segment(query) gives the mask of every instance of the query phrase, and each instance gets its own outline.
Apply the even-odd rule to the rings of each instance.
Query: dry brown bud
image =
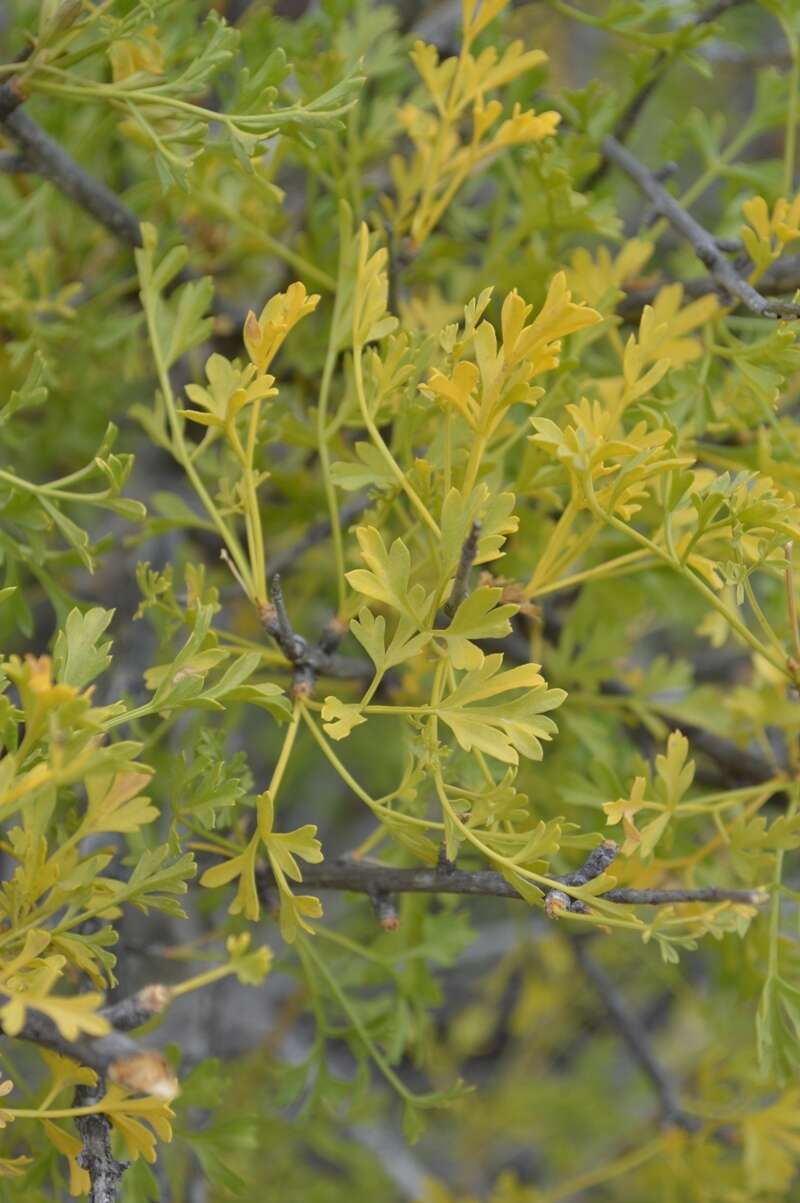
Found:
[[[168,1063],[162,1054],[154,1051],[148,1051],[110,1063],[108,1074],[110,1080],[134,1092],[151,1095],[169,1101],[179,1093],[178,1083]]]

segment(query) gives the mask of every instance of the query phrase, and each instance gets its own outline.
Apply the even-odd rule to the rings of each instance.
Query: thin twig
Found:
[[[583,886],[603,873],[615,859],[619,850],[615,840],[605,840],[591,851],[581,867],[563,878],[563,884],[570,886]],[[591,909],[580,899],[573,898],[563,891],[551,890],[546,893],[544,901],[544,909],[549,918],[556,918],[564,912],[588,914]]]
[[[117,1031],[132,1031],[146,1024],[156,1015],[166,1010],[172,999],[173,993],[170,987],[160,984],[152,984],[142,988],[134,994],[109,1005],[101,1009],[101,1014]]]
[[[800,316],[800,306],[767,298],[741,277],[719,248],[714,238],[658,181],[652,173],[613,136],[607,135],[602,142],[604,153],[632,179],[658,212],[688,241],[698,258],[730,297],[736,297],[751,311],[764,317],[775,318],[792,318]]]
[[[114,1158],[111,1146],[111,1123],[108,1117],[101,1113],[76,1117],[75,1124],[83,1142],[83,1149],[76,1160],[88,1172],[90,1181],[89,1203],[118,1203],[122,1177],[129,1163]],[[170,988],[160,985],[152,985],[144,988],[132,996],[121,1000],[103,1009],[102,1014],[118,1031],[129,1031],[140,1027],[168,1006],[171,996]],[[93,1106],[101,1101],[106,1091],[106,1074],[99,1073],[94,1085],[79,1085],[75,1090],[74,1103],[76,1107]]]
[[[458,608],[468,595],[469,574],[477,554],[481,526],[479,522],[473,521],[469,532],[463,544],[453,584],[450,595],[444,607],[445,613],[452,618]]]
[[[84,1146],[77,1157],[77,1162],[89,1175],[90,1185],[88,1198],[90,1203],[116,1203],[120,1196],[122,1178],[129,1164],[114,1157],[111,1146],[111,1122],[105,1114],[98,1113],[75,1117],[75,1125]],[[74,1092],[74,1107],[94,1106],[101,1101],[106,1089],[105,1079],[101,1074],[94,1085],[79,1085]]]
[[[694,724],[686,724],[684,720],[674,716],[669,702],[653,700],[650,704],[653,710],[670,722],[680,722],[682,730],[695,749],[714,761],[720,771],[720,778],[733,788],[766,783],[780,774],[780,766],[772,763],[760,751],[740,747],[733,741]],[[526,641],[515,634],[504,640],[480,640],[482,650],[500,650],[514,663],[527,663],[529,659],[529,649]],[[633,698],[633,692],[629,686],[617,681],[602,681],[599,689],[602,695]],[[632,711],[631,718],[639,716]]]
[[[143,1048],[124,1033],[141,1026],[168,1006],[172,994],[167,986],[155,985],[144,988],[131,997],[110,1005],[101,1012],[113,1028],[108,1034],[100,1037],[80,1036],[74,1040],[67,1040],[48,1016],[29,1008],[22,1028],[15,1036],[56,1052],[90,1068],[97,1074],[96,1084],[77,1086],[74,1098],[75,1107],[94,1106],[105,1096],[107,1079],[140,1093],[147,1093],[169,1101],[177,1092],[177,1082],[168,1063],[160,1052]],[[117,1203],[122,1176],[128,1165],[112,1156],[110,1121],[101,1112],[76,1118],[76,1126],[84,1144],[78,1160],[90,1177],[90,1203]]]
[[[650,1081],[660,1102],[664,1120],[669,1124],[681,1127],[688,1131],[696,1131],[701,1125],[696,1118],[686,1113],[681,1105],[678,1091],[668,1072],[656,1056],[644,1025],[603,969],[588,951],[589,939],[585,936],[572,935],[569,941],[577,963],[599,995],[606,1010],[636,1062]]]
[[[800,254],[785,255],[769,266],[759,280],[759,290],[763,296],[776,296],[793,293],[800,288]],[[651,304],[661,289],[674,281],[664,280],[649,287],[629,290],[617,306],[616,311],[626,322],[638,322],[645,305]],[[727,292],[717,281],[708,276],[698,276],[682,282],[684,294],[687,298],[696,299],[714,292],[723,299],[727,299]]]
[[[336,620],[331,621],[324,629],[316,645],[312,645],[303,637],[294,632],[286,609],[279,576],[275,575],[271,583],[271,593],[272,601],[264,610],[261,616],[265,630],[274,638],[286,658],[293,667],[295,694],[309,695],[318,677],[328,675],[344,675],[334,670],[343,668],[342,658],[335,655],[336,648],[346,630],[345,626]],[[360,662],[354,661],[348,676],[371,675],[371,668],[364,661],[364,671],[360,670]]]
[[[424,893],[521,899],[521,895],[500,873],[490,870],[470,870],[431,868],[400,869],[370,861],[341,859],[303,867],[303,885],[315,889],[328,889],[373,895],[377,893]],[[762,891],[708,887],[695,889],[644,889],[614,888],[598,896],[603,900],[632,905],[670,905],[678,903],[716,902],[728,901],[750,905],[761,905],[767,898]],[[549,878],[567,886],[577,884],[574,874],[560,876],[553,874]]]
[[[298,662],[302,657],[306,648],[305,640],[295,634],[292,628],[286,608],[279,576],[275,575],[272,579],[271,586],[271,593],[273,601],[274,619],[270,617],[270,623],[274,630],[274,636],[288,659],[294,663]]]
[[[660,51],[654,60],[648,80],[632,96],[618,117],[611,135],[622,143],[626,140],[649,98],[673,62],[675,57],[665,51]],[[717,0],[710,7],[698,15],[693,24],[697,28],[711,24],[727,11],[750,0]],[[588,190],[596,186],[609,170],[610,162],[607,153],[599,164],[582,185],[583,190]]]
[[[141,247],[141,236],[138,219],[106,185],[97,180],[74,160],[29,117],[22,106],[23,97],[13,82],[0,85],[0,125],[8,135],[21,149],[27,166],[25,170],[34,172],[48,180],[63,193],[87,211],[121,241],[133,247]]]
[[[740,747],[733,741],[694,724],[687,724],[678,716],[673,714],[670,703],[654,701],[651,707],[669,722],[678,722],[693,748],[716,763],[721,780],[732,788],[765,783],[775,779],[780,773],[779,766],[771,762],[759,751]],[[618,681],[601,682],[600,691],[602,695],[634,699],[633,690]],[[639,717],[634,706],[633,715]]]
[[[165,1099],[173,1098],[178,1087],[171,1069],[162,1054],[154,1050],[145,1050],[121,1031],[114,1028],[104,1036],[79,1035],[75,1040],[66,1040],[48,1016],[29,1008],[22,1029],[15,1035],[70,1058],[119,1083]]]

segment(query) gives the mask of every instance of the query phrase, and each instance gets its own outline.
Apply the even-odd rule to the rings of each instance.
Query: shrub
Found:
[[[124,1200],[250,1197],[260,1187],[284,1199],[417,1198],[432,1203],[555,1203],[556,1199],[772,1200],[792,1198],[799,1134],[796,900],[786,854],[800,845],[797,785],[800,651],[793,544],[800,534],[796,337],[800,198],[795,197],[800,15],[793,2],[583,5],[464,0],[460,12],[332,0],[291,16],[272,6],[163,0],[15,0],[0,75],[0,378],[2,591],[0,1022],[4,1035],[2,1198]]]

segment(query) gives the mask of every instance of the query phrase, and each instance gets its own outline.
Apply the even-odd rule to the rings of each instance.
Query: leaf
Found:
[[[436,632],[437,637],[446,641],[454,669],[478,669],[483,662],[483,654],[473,641],[480,639],[502,639],[511,633],[510,619],[519,609],[514,604],[496,605],[502,595],[502,588],[478,588],[460,604],[446,630]]]
[[[778,816],[768,827],[766,818],[762,815],[754,815],[749,819],[740,813],[730,824],[728,830],[728,851],[736,871],[744,881],[753,882],[764,878],[770,871],[774,862],[774,852],[782,850],[793,850],[800,847],[800,815],[789,816],[785,815]]]
[[[158,666],[149,670],[144,674],[147,687],[154,690],[153,707],[168,709],[175,707],[201,693],[206,673],[223,659],[227,658],[227,653],[212,644],[206,647],[206,641],[213,638],[209,634],[214,611],[212,605],[198,605],[194,612],[194,626],[186,641],[171,664]],[[212,698],[209,705],[216,708],[217,704]]]
[[[150,800],[139,794],[139,790],[148,784],[151,778],[149,773],[121,773],[87,777],[88,813],[84,822],[85,832],[111,832],[132,833],[159,817],[159,811],[149,804]]]
[[[245,322],[244,341],[249,357],[260,373],[266,372],[289,332],[300,320],[314,311],[320,300],[320,294],[308,295],[305,286],[299,281],[289,286],[285,293],[280,293],[272,297],[263,308],[258,319],[251,310]]]
[[[422,1110],[409,1099],[403,1105],[402,1125],[403,1135],[410,1145],[414,1145],[425,1131],[425,1121]]]
[[[81,563],[90,573],[94,573],[95,563],[90,547],[89,535],[42,494],[38,494],[38,502],[52,520],[69,546],[76,552]]]
[[[343,702],[335,696],[330,695],[325,698],[321,714],[325,732],[333,739],[337,741],[348,737],[355,726],[365,723],[367,718],[361,713],[361,704],[348,704]]]
[[[239,878],[239,883],[237,892],[229,907],[229,913],[236,914],[243,913],[248,920],[255,921],[260,918],[260,905],[256,879],[256,858],[258,842],[254,837],[249,843],[243,852],[208,869],[200,879],[200,884],[208,888],[217,888]]]
[[[293,943],[301,931],[313,934],[314,930],[308,920],[321,918],[323,914],[323,907],[319,898],[309,895],[299,895],[287,890],[280,890],[280,911],[279,922],[281,935],[285,942],[289,944]]]
[[[223,813],[240,801],[246,794],[251,781],[245,753],[226,754],[224,732],[207,730],[201,732],[191,759],[184,753],[175,760],[170,790],[175,811],[179,814],[190,814],[204,826],[213,829]]]
[[[657,755],[655,762],[658,780],[656,787],[670,811],[675,808],[692,783],[694,776],[695,766],[693,761],[687,761],[689,744],[685,736],[679,731],[673,731],[668,738],[666,755]]]
[[[185,918],[185,913],[173,896],[187,893],[187,880],[194,876],[196,866],[192,853],[186,853],[171,863],[165,864],[171,850],[165,845],[152,849],[146,849],[136,860],[132,874],[117,895],[117,901],[129,901],[146,914],[151,907],[179,918]]]
[[[362,346],[369,342],[378,340],[393,332],[397,325],[397,319],[387,313],[388,293],[388,279],[386,271],[388,252],[386,248],[381,248],[369,255],[369,229],[363,222],[356,237],[357,254],[356,281],[354,296],[352,337],[354,346]]]
[[[354,448],[357,458],[355,462],[337,461],[331,467],[331,480],[338,486],[346,490],[373,489],[384,490],[397,488],[397,481],[387,466],[385,458],[373,444],[360,441],[355,443]]]
[[[40,1046],[39,1054],[45,1063],[51,1075],[51,1088],[54,1093],[54,1097],[62,1091],[77,1085],[95,1085],[99,1077],[95,1071],[80,1065],[69,1058]]]
[[[91,1180],[88,1172],[79,1163],[78,1159],[83,1150],[83,1141],[73,1133],[68,1131],[49,1120],[42,1119],[43,1126],[49,1140],[59,1152],[67,1158],[69,1167],[69,1191],[72,1196],[87,1195],[91,1188]]]
[[[550,739],[558,728],[544,713],[560,706],[567,695],[561,689],[548,689],[535,664],[523,665],[501,673],[503,655],[499,653],[485,657],[483,665],[467,673],[458,685],[436,708],[437,715],[450,727],[459,743],[467,751],[476,748],[505,763],[517,765],[520,754],[534,760],[541,760],[543,753],[541,741]],[[488,700],[524,689],[525,694],[513,698],[503,697],[494,703]]]
[[[109,1022],[98,1013],[104,1000],[102,994],[90,992],[76,996],[66,996],[38,993],[32,989],[13,995],[0,1009],[0,1021],[5,1032],[12,1037],[18,1035],[24,1025],[26,1009],[30,1008],[45,1014],[53,1021],[60,1033],[66,1040],[74,1041],[83,1033],[94,1036],[105,1036],[110,1030]]]
[[[671,818],[670,812],[665,811],[647,824],[639,831],[639,839],[638,850],[641,857],[645,859],[651,855],[669,825]]]
[[[46,361],[41,351],[37,350],[33,356],[25,379],[20,388],[11,391],[7,400],[0,409],[0,426],[4,425],[20,410],[41,406],[47,400],[48,390],[46,382],[47,376],[47,366]]]
[[[366,607],[361,607],[357,619],[351,620],[350,629],[352,633],[365,649],[375,665],[376,672],[382,673],[399,664],[412,659],[421,652],[430,641],[431,635],[427,632],[418,632],[414,621],[407,616],[401,615],[387,647],[385,643],[386,620],[382,615],[376,616]]]
[[[431,603],[421,584],[410,585],[411,559],[408,547],[402,539],[395,539],[388,552],[381,533],[374,527],[358,527],[356,533],[362,557],[368,568],[354,570],[347,573],[346,578],[354,589],[373,600],[378,601],[405,615],[418,625],[425,626],[425,612]]]
[[[540,905],[544,894],[543,888],[535,884],[528,878],[517,872],[504,863],[496,862],[495,866],[504,878],[520,895],[524,900],[533,905]]]
[[[765,982],[759,1003],[756,1020],[757,1045],[759,1061],[763,1072],[779,1081],[794,1079],[800,1066],[800,989],[778,975],[769,975]]]
[[[800,1145],[800,1091],[794,1085],[771,1103],[748,1114],[742,1119],[743,1159],[747,1187],[752,1196],[764,1193],[785,1197],[796,1174],[797,1152]]]
[[[165,1101],[158,1097],[130,1099],[126,1090],[119,1084],[112,1082],[108,1086],[105,1094],[97,1107],[106,1113],[123,1140],[127,1154],[134,1161],[141,1157],[152,1165],[156,1159],[156,1140],[153,1131],[142,1122],[140,1118],[147,1120],[162,1140],[169,1141],[172,1137],[171,1119],[175,1116]]]
[[[316,837],[317,827],[309,824],[290,832],[280,833],[273,830],[274,814],[273,805],[269,793],[265,792],[258,797],[258,832],[267,849],[273,867],[297,882],[302,881],[302,875],[294,856],[299,856],[310,863],[320,863],[323,859],[321,846]]]
[[[296,860],[297,856],[310,863],[320,863],[323,859],[321,846],[316,837],[317,827],[309,824],[290,832],[282,833],[273,831],[274,809],[270,794],[266,792],[258,797],[258,832],[267,850],[273,875],[280,894],[280,927],[282,936],[287,943],[292,943],[301,929],[312,934],[314,929],[306,920],[322,917],[322,905],[317,897],[294,894],[289,887],[286,878],[299,883],[302,879],[302,874]]]
[[[57,933],[52,936],[51,945],[54,951],[62,953],[70,963],[86,974],[92,984],[101,989],[115,985],[116,981],[113,971],[116,965],[116,956],[107,949],[116,944],[118,939],[117,931],[112,926],[103,926],[94,932],[78,935],[71,933]]]
[[[211,331],[213,319],[205,317],[213,298],[213,282],[209,276],[200,280],[187,282],[179,287],[164,307],[165,322],[160,334],[165,351],[165,360],[169,367],[190,349],[203,343]]]
[[[230,936],[226,942],[226,947],[231,964],[240,983],[248,985],[257,985],[261,983],[271,967],[272,959],[272,952],[266,945],[256,949],[250,950],[250,932],[244,932],[237,935]]]
[[[225,700],[229,702],[240,702],[257,707],[268,712],[278,722],[287,721],[291,718],[292,710],[292,704],[283,689],[275,683],[268,682],[248,683],[230,690],[226,695]]]
[[[408,822],[407,817],[397,812],[391,814],[385,811],[380,814],[380,821],[397,841],[416,858],[428,866],[433,866],[438,862],[439,848],[428,836],[424,834],[416,824]]]

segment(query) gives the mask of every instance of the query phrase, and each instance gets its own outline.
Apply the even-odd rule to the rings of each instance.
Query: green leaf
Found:
[[[436,708],[436,713],[451,729],[459,743],[467,752],[476,748],[505,763],[517,765],[520,755],[539,761],[543,755],[541,740],[550,740],[558,728],[544,713],[560,706],[566,697],[565,690],[548,689],[535,664],[523,665],[501,673],[503,655],[499,653],[485,658],[481,666],[465,674],[460,683]],[[499,695],[518,694],[521,689],[524,695],[511,698]]]
[[[112,645],[111,640],[99,642],[114,616],[114,611],[95,607],[82,614],[77,608],[70,611],[63,629],[57,636],[54,651],[54,663],[57,680],[81,690],[103,673],[111,662],[110,649]]]
[[[421,652],[430,641],[431,635],[427,632],[418,632],[416,623],[406,615],[401,615],[387,648],[385,641],[386,622],[383,616],[375,616],[367,607],[361,607],[357,619],[351,620],[350,629],[352,633],[365,649],[375,665],[376,673],[382,673],[399,664],[412,659]]]
[[[248,920],[255,921],[260,917],[260,906],[255,873],[258,842],[254,837],[242,853],[206,870],[200,879],[200,884],[208,888],[217,888],[239,878],[239,883],[237,892],[229,908],[229,913],[236,914],[243,913]]]
[[[203,729],[200,734],[190,760],[184,751],[175,761],[169,791],[175,813],[190,815],[207,828],[214,829],[222,815],[244,798],[251,782],[245,753],[241,751],[231,755],[225,751],[225,732]]]
[[[373,600],[379,601],[406,616],[419,626],[425,626],[425,614],[430,605],[430,600],[421,584],[410,585],[411,556],[405,541],[396,538],[388,552],[381,533],[374,527],[359,527],[356,532],[362,556],[368,568],[354,570],[346,574],[347,580],[354,589]]]
[[[48,389],[46,384],[47,374],[47,367],[45,359],[40,350],[35,352],[25,379],[20,389],[11,391],[7,400],[0,409],[0,426],[4,425],[19,411],[43,405],[48,396]]]
[[[756,1020],[757,1045],[760,1064],[765,1073],[781,1081],[793,1079],[800,1068],[800,989],[779,976],[771,975],[766,980],[759,1003]]]
[[[372,443],[356,442],[354,448],[358,462],[336,462],[331,467],[331,478],[336,485],[346,490],[374,489],[383,490],[397,488],[397,480],[388,468],[384,457]]]
[[[91,574],[95,571],[95,561],[90,549],[90,541],[87,532],[81,528],[63,513],[43,495],[39,493],[38,501],[42,508],[49,516],[67,543],[74,549],[83,565]]]
[[[445,640],[449,649],[453,667],[457,669],[475,669],[480,667],[484,658],[483,654],[473,641],[480,639],[502,639],[512,632],[510,620],[519,608],[513,604],[496,605],[503,593],[501,588],[484,587],[477,589],[461,603],[447,628],[436,632],[437,637]]]
[[[134,862],[134,869],[127,883],[117,883],[121,888],[115,892],[115,902],[129,902],[146,913],[152,908],[178,918],[185,918],[185,913],[174,896],[186,893],[188,880],[194,876],[196,869],[193,854],[188,852],[166,865],[170,852],[169,846],[163,845],[153,849],[146,849]]]

